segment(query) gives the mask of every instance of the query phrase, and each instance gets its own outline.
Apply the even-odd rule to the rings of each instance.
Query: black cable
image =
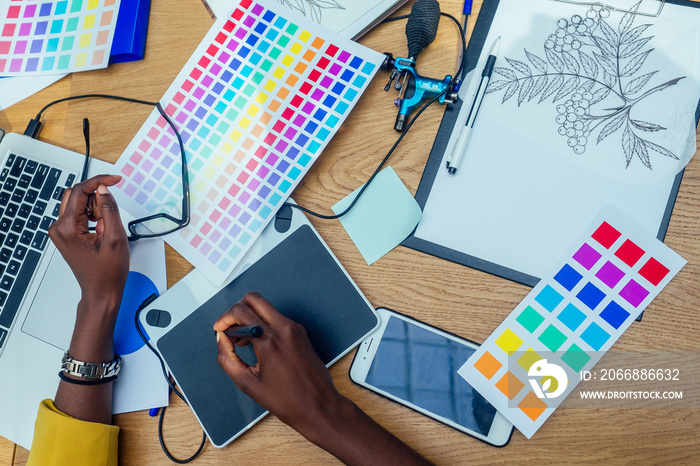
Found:
[[[437,95],[421,107],[409,121],[402,132],[388,152],[381,161],[373,173],[365,183],[347,208],[340,213],[335,215],[327,215],[321,214],[299,205],[288,202],[282,204],[302,211],[318,218],[330,220],[339,218],[345,215],[353,208],[365,190],[381,170],[400,143],[418,117],[432,104],[450,90],[456,81],[460,78],[465,63],[461,59],[457,71],[452,79],[442,92]],[[459,21],[452,15],[445,13],[441,13],[441,15],[447,17],[453,21],[458,27],[462,44],[463,54],[466,50],[466,39],[464,31]],[[386,19],[382,23],[390,22],[408,18],[409,15],[403,15]]]
[[[153,301],[153,294],[137,309],[134,317],[136,329],[143,342],[153,353],[157,358],[160,364],[162,372],[171,390],[189,407],[189,404],[179,390],[175,387],[165,366],[165,363],[159,353],[154,349],[141,330],[139,323],[140,314],[145,307]],[[196,458],[202,451],[206,443],[206,433],[203,429],[203,435],[201,444],[195,453],[186,459],[182,460],[176,458],[172,456],[165,444],[163,436],[163,431],[164,413],[167,407],[162,407],[160,413],[158,427],[158,434],[159,442],[166,457],[173,462],[179,464],[185,464]]]

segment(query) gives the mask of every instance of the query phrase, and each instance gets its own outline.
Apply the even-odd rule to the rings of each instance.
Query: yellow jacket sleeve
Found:
[[[56,408],[51,400],[45,400],[40,404],[34,431],[33,441],[27,464],[28,466],[39,465],[76,465],[94,465],[117,466],[118,450],[118,439],[119,427],[115,426],[79,420],[67,415]]]

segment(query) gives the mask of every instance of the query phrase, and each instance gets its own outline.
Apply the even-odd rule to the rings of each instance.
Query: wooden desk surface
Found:
[[[498,450],[352,384],[348,377],[352,353],[330,368],[337,388],[389,430],[437,464],[467,463],[661,462],[697,463],[699,457],[700,409],[559,409],[530,441],[516,430],[508,446]],[[370,267],[365,262],[338,221],[311,220],[373,305],[399,310],[474,341],[483,342],[530,290],[530,288],[400,246]],[[0,128],[21,133],[29,120],[45,103],[58,98],[92,92],[110,93],[158,101],[214,20],[198,0],[153,0],[146,59],[139,62],[115,65],[104,70],[71,75],[36,95],[0,113]],[[697,316],[700,293],[700,161],[697,154],[686,169],[665,242],[688,261],[687,265],[646,311],[643,323],[636,323],[616,342],[616,350],[696,351],[700,324]],[[395,139],[393,95],[383,92],[386,76],[380,74],[293,195],[300,204],[324,212],[366,180]],[[114,163],[152,109],[132,104],[104,101],[84,101],[58,105],[46,113],[42,138],[82,153],[81,119],[86,116],[91,119],[93,155]],[[227,448],[219,450],[208,444],[195,464],[325,464],[336,460],[270,415]],[[389,161],[409,189],[415,193],[444,109],[436,105],[427,111]],[[169,464],[158,445],[157,420],[142,412],[114,416],[120,428],[120,464]],[[174,396],[165,418],[165,441],[175,456],[188,457],[200,443],[201,431],[190,410]],[[443,20],[436,41],[420,56],[419,71],[433,78],[454,72],[458,42],[454,27]],[[380,52],[404,53],[406,46],[403,23],[393,23],[373,31],[360,42]],[[168,246],[167,251],[168,282],[170,286],[191,270],[191,265]],[[0,437],[0,464],[25,464],[28,452]],[[460,16],[462,0],[441,0],[441,10]],[[477,0],[469,28],[470,33],[481,1]]]

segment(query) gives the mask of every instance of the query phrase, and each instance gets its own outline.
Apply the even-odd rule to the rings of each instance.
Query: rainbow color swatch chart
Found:
[[[465,379],[529,439],[580,381],[581,370],[589,371],[639,315],[686,263],[684,259],[615,209],[607,207],[566,255],[539,283],[458,371]],[[559,366],[569,379],[566,388],[559,389],[560,380],[544,371],[554,365]]]
[[[108,65],[112,43],[118,15],[120,0],[13,0],[1,2],[2,14],[0,21],[0,76],[24,76],[42,74],[59,74],[103,68]]]
[[[185,142],[191,190],[191,222],[189,226],[165,237],[166,241],[217,284],[222,283],[324,149],[364,91],[383,60],[382,55],[327,30],[273,1],[240,0],[232,3],[232,14],[216,22],[161,100],[166,112],[172,117]],[[155,109],[116,164],[123,179],[116,193],[122,206],[133,215],[139,217],[165,211],[178,216],[182,196],[180,151],[174,133]]]

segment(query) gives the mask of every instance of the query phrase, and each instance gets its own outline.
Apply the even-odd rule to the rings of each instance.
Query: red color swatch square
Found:
[[[599,228],[592,234],[592,238],[594,239],[603,246],[608,250],[622,234],[619,232],[609,224],[607,222],[603,222]]]
[[[203,57],[199,60],[198,65],[206,69],[209,64],[211,63],[211,59],[210,59],[206,57]]]
[[[614,254],[619,258],[626,264],[632,267],[636,264],[639,259],[643,256],[645,251],[638,246],[630,240],[626,240]]]
[[[320,68],[325,70],[327,66],[328,66],[330,62],[327,58],[323,57],[318,62],[317,66]]]
[[[300,106],[303,101],[303,99],[301,96],[297,95],[298,96],[293,97],[290,103],[292,103],[290,104],[296,108],[297,108]]]
[[[302,84],[300,88],[300,92],[304,94],[304,95],[308,95],[311,90],[312,90],[312,86],[310,83],[306,82]]]
[[[10,6],[7,14],[7,18],[18,18],[20,13],[20,6]]]
[[[237,9],[233,12],[232,16],[234,19],[239,20],[243,17],[244,13],[244,12],[238,9]]]
[[[240,3],[241,7],[246,8],[246,9],[251,5],[252,1],[253,0],[241,0]]]
[[[265,143],[271,146],[275,141],[278,138],[272,133],[268,133],[264,140]],[[281,126],[284,127],[284,125]]]
[[[216,36],[215,41],[223,45],[226,40],[228,36],[225,34],[221,32]]]
[[[231,21],[227,21],[224,26],[223,28],[227,31],[230,32],[232,32],[235,26],[233,22]]]
[[[283,133],[282,132],[286,126],[284,122],[278,120],[273,127],[273,130],[279,133]]]
[[[318,70],[312,70],[309,75],[308,79],[314,82],[317,82],[318,78],[322,75],[321,74]]]
[[[290,120],[293,115],[294,115],[294,111],[292,109],[288,108],[284,110],[284,111],[282,114],[282,118],[287,119],[285,120]]]
[[[206,53],[212,56],[215,56],[219,50],[220,49],[213,44],[211,44],[207,49]]]
[[[0,54],[9,54],[11,48],[12,42],[10,41],[0,41]]]
[[[332,57],[336,56],[335,55],[338,51],[339,50],[337,46],[330,44],[326,51],[326,54]]]
[[[656,286],[663,280],[670,271],[670,270],[655,259],[651,257],[642,267],[639,272],[640,275],[646,279],[651,283]]]
[[[190,74],[191,75],[189,75],[192,79],[197,80],[200,78],[203,73],[200,69],[196,68],[194,68]]]

